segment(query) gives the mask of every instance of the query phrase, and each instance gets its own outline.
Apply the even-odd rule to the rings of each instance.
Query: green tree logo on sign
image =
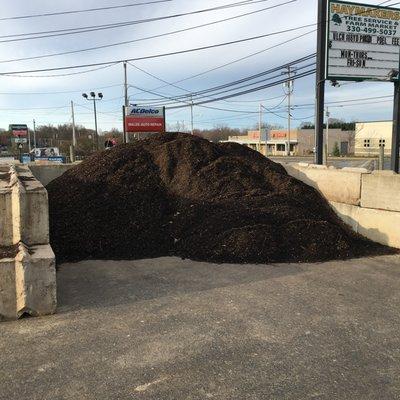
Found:
[[[334,25],[340,25],[342,24],[342,20],[338,14],[334,14],[332,17],[332,21],[336,24]]]

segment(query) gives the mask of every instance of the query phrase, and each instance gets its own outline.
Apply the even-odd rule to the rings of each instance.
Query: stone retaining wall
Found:
[[[282,164],[289,174],[317,189],[330,203],[338,215],[357,232],[374,241],[393,247],[400,248],[400,175],[390,171],[377,171],[371,172],[362,168],[349,168],[337,169],[333,167],[319,166],[311,164],[301,163],[297,164]]]

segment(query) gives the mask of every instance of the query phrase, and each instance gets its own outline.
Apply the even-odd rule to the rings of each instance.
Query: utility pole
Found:
[[[72,125],[72,144],[70,147],[70,159],[71,163],[74,163],[75,161],[75,156],[76,138],[75,126],[74,109],[74,105],[72,100],[71,103],[71,107]]]
[[[36,126],[35,119],[33,119],[33,133],[34,135],[33,140],[34,148],[35,150],[37,146],[36,139]]]
[[[128,144],[129,140],[129,139],[126,127],[126,110],[128,109],[129,105],[128,89],[127,68],[127,63],[125,60],[123,64],[124,70],[124,97],[123,118],[123,142]]]
[[[288,137],[287,155],[290,156],[290,152],[291,130],[291,96],[293,92],[294,88],[292,77],[292,70],[290,65],[287,66],[288,72],[287,71],[288,76],[288,80],[285,82],[284,87],[286,90],[285,92],[288,98],[288,130],[287,139]]]
[[[316,84],[316,101],[315,124],[315,162],[320,165],[323,165],[323,131],[324,113],[325,91],[325,81],[326,47],[327,15],[327,0],[318,0],[318,22],[317,45]]]
[[[261,103],[259,105],[259,150],[261,153],[261,140],[262,124],[262,107],[263,107]]]
[[[193,109],[194,105],[193,104],[193,98],[191,93],[191,134],[194,135],[194,126]]]
[[[74,104],[72,100],[71,102],[71,107],[72,125],[72,144],[75,148],[77,144],[76,137],[75,123],[74,110]]]
[[[29,154],[31,151],[31,136],[29,128],[28,130],[28,144]]]

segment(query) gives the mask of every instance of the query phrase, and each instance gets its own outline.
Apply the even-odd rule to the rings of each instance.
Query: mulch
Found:
[[[233,143],[216,144],[194,136],[180,133],[168,133],[96,153],[49,184],[50,238],[58,263],[88,259],[139,259],[175,255],[184,258],[221,263],[313,262],[391,253],[395,250],[374,243],[356,234],[339,219],[322,196],[314,189],[288,175],[283,167],[249,148]]]
[[[19,245],[17,243],[16,245],[8,246],[0,246],[0,259],[7,258],[15,258],[15,257],[18,253],[19,249]]]

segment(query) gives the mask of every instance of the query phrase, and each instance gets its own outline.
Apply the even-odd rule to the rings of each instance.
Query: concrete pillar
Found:
[[[11,249],[9,257],[0,259],[0,320],[17,319],[25,315],[37,316],[54,313],[56,309],[56,289],[55,256],[49,244],[48,199],[46,190],[33,176],[27,166],[10,166],[8,173],[0,174],[0,234],[0,247]]]

